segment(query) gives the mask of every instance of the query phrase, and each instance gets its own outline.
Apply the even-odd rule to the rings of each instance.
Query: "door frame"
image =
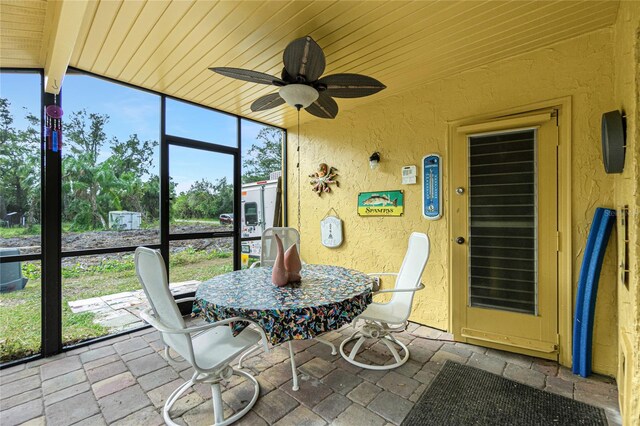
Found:
[[[237,134],[237,147],[231,147],[170,135],[165,131],[162,138],[161,159],[161,165],[160,169],[161,183],[160,197],[161,213],[160,217],[161,239],[160,250],[165,260],[165,267],[169,275],[170,246],[171,242],[183,240],[206,239],[226,238],[231,237],[233,241],[233,270],[241,270],[240,247],[240,221],[234,220],[232,231],[197,231],[189,233],[170,233],[170,206],[171,202],[170,191],[170,168],[171,162],[169,152],[171,146],[180,147],[203,152],[227,155],[232,158],[234,171],[232,179],[234,190],[233,198],[234,214],[240,211],[241,197],[241,154],[242,146],[241,142],[242,136],[239,130]],[[162,101],[164,112],[167,104]]]
[[[482,123],[492,120],[504,119],[517,115],[550,108],[557,109],[558,137],[558,173],[558,228],[559,232],[558,241],[558,313],[559,361],[561,365],[571,366],[572,358],[573,281],[572,265],[571,186],[571,134],[572,100],[571,96],[567,96],[497,111],[449,121],[447,147],[448,157],[448,169],[453,170],[454,166],[451,154],[453,145],[457,138],[457,128],[463,126]],[[452,223],[449,219],[448,224],[449,246],[449,265],[448,269],[449,285],[449,330],[454,331],[453,324],[460,322],[460,314],[455,303],[457,294],[451,279],[453,275],[453,247],[455,237],[452,230]],[[449,177],[448,190],[451,198],[455,193],[454,182]]]

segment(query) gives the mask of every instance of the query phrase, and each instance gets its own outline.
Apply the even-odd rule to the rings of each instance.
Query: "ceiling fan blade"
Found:
[[[307,112],[318,117],[327,119],[331,119],[335,118],[337,114],[339,109],[337,103],[329,96],[321,92],[317,100],[309,106],[305,108]]]
[[[297,39],[288,44],[284,52],[283,59],[285,68],[288,74],[295,79],[299,76],[304,76],[304,82],[314,82],[321,76],[324,71],[326,63],[325,57],[321,47],[309,36]]]
[[[274,93],[262,96],[252,103],[251,108],[253,112],[261,111],[273,108],[281,105],[285,103],[284,99],[280,97],[279,93]]]
[[[224,76],[254,83],[281,86],[286,84],[282,80],[274,76],[268,74],[255,71],[237,68],[225,67],[214,67],[209,69]]]
[[[283,68],[281,74],[281,79],[287,83],[291,83],[292,84],[296,83],[296,79],[288,74],[286,68]]]
[[[345,98],[352,98],[368,96],[376,93],[386,88],[386,86],[374,78],[364,75],[343,73],[326,76],[320,79],[315,86],[325,85],[327,89],[322,92],[332,97]]]

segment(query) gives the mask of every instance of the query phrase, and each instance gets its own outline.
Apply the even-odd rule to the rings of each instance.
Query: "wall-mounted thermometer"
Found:
[[[442,216],[441,177],[442,175],[441,166],[441,156],[437,154],[429,154],[423,158],[423,194],[422,213],[425,218],[433,220],[438,219]]]

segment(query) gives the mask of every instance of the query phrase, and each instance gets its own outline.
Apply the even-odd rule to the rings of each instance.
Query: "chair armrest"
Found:
[[[366,275],[373,276],[396,276],[399,274],[395,272],[380,272],[378,273],[369,273]]]
[[[197,299],[194,297],[185,297],[187,298],[175,299],[176,304],[177,303],[190,302],[193,302]]]
[[[260,265],[260,261],[258,261],[254,262],[254,263],[250,265],[249,269],[257,267],[261,266]]]
[[[257,327],[257,330],[261,336],[261,338],[265,352],[269,352],[268,345],[268,341],[265,332],[255,321],[239,317],[228,318],[220,321],[182,329],[169,328],[160,320],[154,315],[152,309],[150,308],[141,311],[141,318],[150,324],[159,331],[163,333],[174,334],[190,334],[199,332],[234,322],[245,322],[253,324]]]
[[[384,276],[393,276],[397,277],[399,273],[391,272],[380,272],[376,273],[369,273],[366,275],[374,277],[378,277],[377,283],[373,285],[372,286],[372,290],[373,294],[377,294],[379,291],[380,285],[380,281],[379,277]]]
[[[379,290],[375,292],[373,294],[390,293],[411,292],[415,292],[424,289],[425,287],[423,283],[419,283],[421,284],[417,287],[412,289],[395,289]]]

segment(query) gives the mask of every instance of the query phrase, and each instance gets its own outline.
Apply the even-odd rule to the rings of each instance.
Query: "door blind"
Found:
[[[537,314],[537,231],[536,160],[536,129],[523,130],[472,136],[468,136],[469,176],[469,305],[473,306],[533,314]]]

